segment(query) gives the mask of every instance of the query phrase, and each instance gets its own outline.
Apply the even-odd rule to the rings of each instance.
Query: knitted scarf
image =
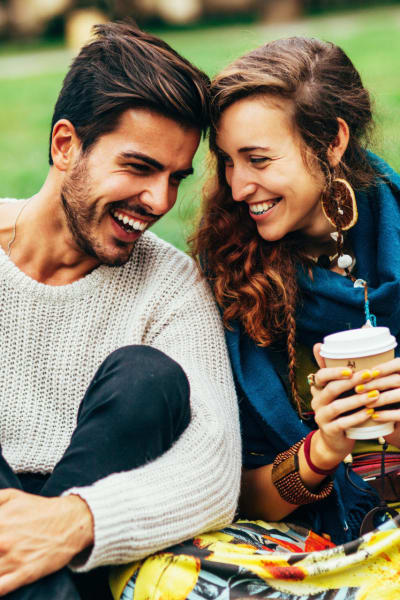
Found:
[[[359,215],[357,223],[348,233],[356,259],[356,275],[368,282],[370,310],[376,316],[378,325],[387,326],[400,343],[400,177],[382,160],[370,153],[370,159],[377,171],[385,175],[385,179],[356,196]],[[268,435],[269,458],[271,463],[277,454],[295,443],[309,432],[307,424],[301,421],[290,401],[277,364],[278,353],[271,348],[260,348],[244,332],[240,324],[235,324],[233,331],[227,330],[226,336],[233,369],[239,388],[264,422]],[[322,340],[324,336],[341,330],[361,327],[365,323],[364,306],[364,289],[355,287],[349,279],[325,269],[315,266],[312,279],[300,269],[298,279],[301,295],[297,316],[297,339],[309,347]],[[337,544],[357,538],[362,519],[366,512],[378,503],[377,498],[356,489],[345,478],[344,466],[340,465],[335,475],[335,492],[328,499],[300,509],[316,531],[329,533]],[[364,481],[353,473],[353,477],[361,488],[370,488]]]

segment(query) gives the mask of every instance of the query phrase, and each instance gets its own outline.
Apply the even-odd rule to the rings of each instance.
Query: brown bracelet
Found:
[[[333,482],[330,478],[320,487],[316,493],[309,490],[304,484],[300,476],[299,469],[298,452],[305,439],[305,437],[287,450],[277,455],[273,463],[272,472],[272,481],[281,497],[287,502],[294,505],[298,505],[309,504],[324,499],[329,496],[333,489]]]

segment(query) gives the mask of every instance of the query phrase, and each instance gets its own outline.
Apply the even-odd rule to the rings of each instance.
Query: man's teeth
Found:
[[[271,201],[253,204],[249,205],[249,209],[251,213],[256,215],[260,215],[265,213],[278,203],[281,199],[282,198],[277,198]]]
[[[126,226],[128,226],[137,231],[144,231],[149,223],[144,222],[140,220],[129,217],[124,213],[114,210],[112,213],[114,217],[120,221]]]

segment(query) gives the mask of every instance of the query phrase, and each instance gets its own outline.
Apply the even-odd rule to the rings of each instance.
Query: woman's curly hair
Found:
[[[278,241],[270,242],[261,238],[254,222],[249,216],[247,204],[234,201],[225,177],[225,166],[216,146],[216,138],[219,119],[224,110],[238,100],[250,97],[270,97],[288,100],[293,103],[293,121],[303,143],[305,168],[311,168],[307,156],[311,155],[325,177],[327,189],[333,176],[328,159],[328,150],[338,133],[338,116],[349,125],[350,139],[340,164],[340,176],[345,177],[355,189],[366,187],[374,180],[376,174],[368,162],[362,142],[367,140],[372,123],[370,96],[363,86],[359,74],[346,54],[334,44],[312,39],[294,37],[268,43],[238,59],[213,79],[211,87],[212,126],[210,133],[210,160],[214,175],[205,188],[201,221],[190,241],[193,256],[201,259],[228,328],[233,320],[241,322],[247,334],[262,347],[286,339],[290,381],[293,397],[300,412],[300,401],[295,382],[295,346],[296,328],[295,313],[298,300],[297,269],[311,264],[304,251],[301,235],[294,231]]]

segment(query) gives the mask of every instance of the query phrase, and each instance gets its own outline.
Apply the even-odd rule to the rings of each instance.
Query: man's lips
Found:
[[[110,211],[111,216],[116,223],[124,230],[129,233],[136,232],[142,232],[153,223],[156,219],[150,219],[147,217],[139,217],[128,212],[124,210],[116,208],[111,208]]]

